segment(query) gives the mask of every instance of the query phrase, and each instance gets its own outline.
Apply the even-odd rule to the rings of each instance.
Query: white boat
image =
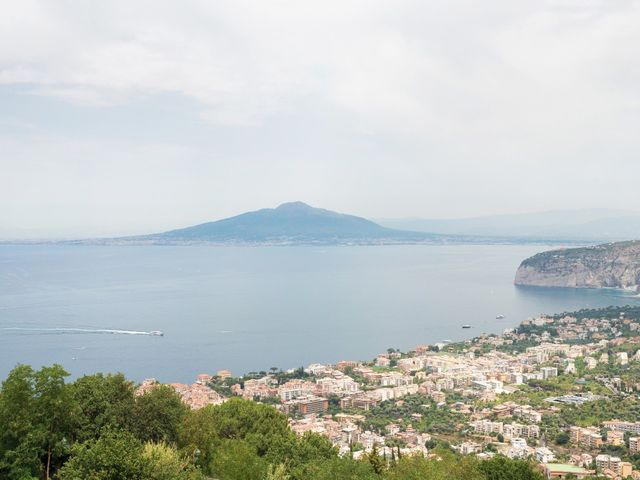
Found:
[[[462,325],[462,328],[465,329],[470,329],[471,327],[471,325],[467,324]]]
[[[164,336],[164,333],[161,331],[151,331],[150,330],[149,335],[154,336]]]
[[[504,319],[505,317],[505,316],[501,314],[497,314],[499,315],[496,315],[496,319]]]

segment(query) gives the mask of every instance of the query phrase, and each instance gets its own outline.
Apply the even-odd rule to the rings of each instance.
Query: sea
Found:
[[[531,316],[611,305],[637,304],[639,298],[617,290],[562,289],[513,286],[514,273],[522,260],[553,245],[434,245],[301,247],[125,246],[51,245],[0,245],[0,379],[19,363],[39,367],[59,363],[74,377],[97,372],[122,372],[136,382],[152,377],[164,382],[192,382],[199,373],[215,373],[224,368],[236,375],[273,368],[289,369],[316,363],[369,359],[391,347],[406,351],[419,344],[464,340],[484,333],[500,333]]]

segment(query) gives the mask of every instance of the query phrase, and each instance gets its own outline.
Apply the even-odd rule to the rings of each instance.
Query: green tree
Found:
[[[558,445],[566,445],[569,441],[570,440],[569,436],[566,432],[562,432],[557,435],[555,439],[555,443]]]
[[[250,459],[254,453],[259,460],[260,468],[266,469],[267,464],[276,465],[287,462],[294,465],[305,462],[310,456],[321,456],[331,447],[325,439],[315,436],[299,441],[289,427],[287,417],[273,407],[237,398],[232,398],[222,405],[206,407],[195,412],[186,417],[179,428],[178,445],[186,451],[192,452],[197,462],[206,474],[219,473],[224,467],[224,462],[234,460],[228,455],[222,455],[220,451],[232,451],[233,442],[237,441],[252,447],[250,456],[246,449],[241,452]],[[213,471],[212,464],[218,469]]]
[[[373,471],[377,474],[381,474],[385,471],[386,467],[386,460],[380,456],[378,446],[375,442],[370,452],[366,455],[366,459],[369,463]]]
[[[20,479],[41,476],[47,480],[60,467],[68,455],[72,430],[72,417],[73,405],[65,380],[69,374],[58,364],[35,371],[30,366],[19,365],[11,372],[3,383],[0,393],[0,474],[10,479]]]
[[[420,456],[403,456],[390,470],[384,478],[390,480],[420,480],[424,479],[435,480],[483,480],[483,476],[478,468],[478,461],[472,457],[457,457],[449,452],[445,452],[438,450],[438,459],[427,459]]]
[[[133,384],[121,374],[111,375],[99,374],[83,376],[69,386],[72,399],[76,409],[74,413],[74,430],[75,440],[81,442],[97,438],[101,430],[107,427],[121,429],[127,427],[127,419],[134,410],[134,395]]]
[[[72,402],[65,379],[69,374],[58,364],[51,367],[44,367],[35,373],[35,395],[36,399],[34,412],[38,428],[35,433],[40,438],[41,445],[46,454],[43,460],[45,476],[46,480],[50,478],[52,471],[61,466],[68,452],[69,446],[69,440],[72,430],[71,414],[73,410]]]
[[[299,477],[305,480],[380,480],[381,477],[375,473],[370,463],[365,461],[360,461],[354,460],[348,457],[338,457],[336,456],[330,459],[313,461],[305,465],[304,469],[303,476]]]
[[[263,458],[258,455],[255,446],[248,442],[243,440],[233,440],[225,439],[217,445],[210,468],[214,476],[222,480],[237,480],[260,479],[265,477],[267,472],[268,464]]]
[[[204,476],[191,462],[189,458],[179,454],[176,449],[164,443],[146,443],[143,448],[141,454],[143,460],[145,464],[144,473],[146,480],[203,480]]]
[[[36,443],[26,441],[35,429],[33,412],[35,408],[34,385],[34,377],[35,373],[30,366],[18,365],[9,373],[0,390],[0,478],[16,479],[27,478],[37,475],[40,469],[40,448]]]
[[[483,473],[486,480],[542,480],[543,476],[535,467],[533,463],[523,460],[512,460],[501,455],[498,455],[489,460],[484,461],[479,463],[479,470]]]
[[[279,464],[275,466],[270,466],[267,471],[267,476],[266,474],[265,480],[290,480],[290,476],[287,472],[285,464]]]
[[[81,479],[100,480],[140,480],[145,479],[145,472],[146,462],[142,455],[143,449],[142,443],[128,432],[108,431],[107,429],[99,439],[73,445],[71,458],[62,468],[59,473],[59,480],[77,480]]]
[[[159,385],[146,393],[136,398],[130,416],[129,427],[132,433],[140,440],[144,442],[164,442],[175,443],[178,439],[178,429],[189,412],[188,408],[182,401],[179,395],[170,386]]]

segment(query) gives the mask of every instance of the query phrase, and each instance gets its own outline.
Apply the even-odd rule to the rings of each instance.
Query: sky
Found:
[[[0,17],[0,238],[52,237],[146,233],[189,225],[296,200],[316,206],[372,218],[442,218],[595,207],[638,209],[640,152],[640,0],[406,0],[298,0],[214,1],[112,0],[103,2],[4,0]]]

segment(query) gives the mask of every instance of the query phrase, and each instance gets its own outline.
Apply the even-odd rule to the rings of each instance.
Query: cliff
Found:
[[[563,249],[544,252],[535,255],[523,261],[516,272],[515,284],[536,286],[582,288],[599,288],[608,287],[637,289],[640,284],[640,241],[630,241],[626,242],[611,243],[589,247]]]

